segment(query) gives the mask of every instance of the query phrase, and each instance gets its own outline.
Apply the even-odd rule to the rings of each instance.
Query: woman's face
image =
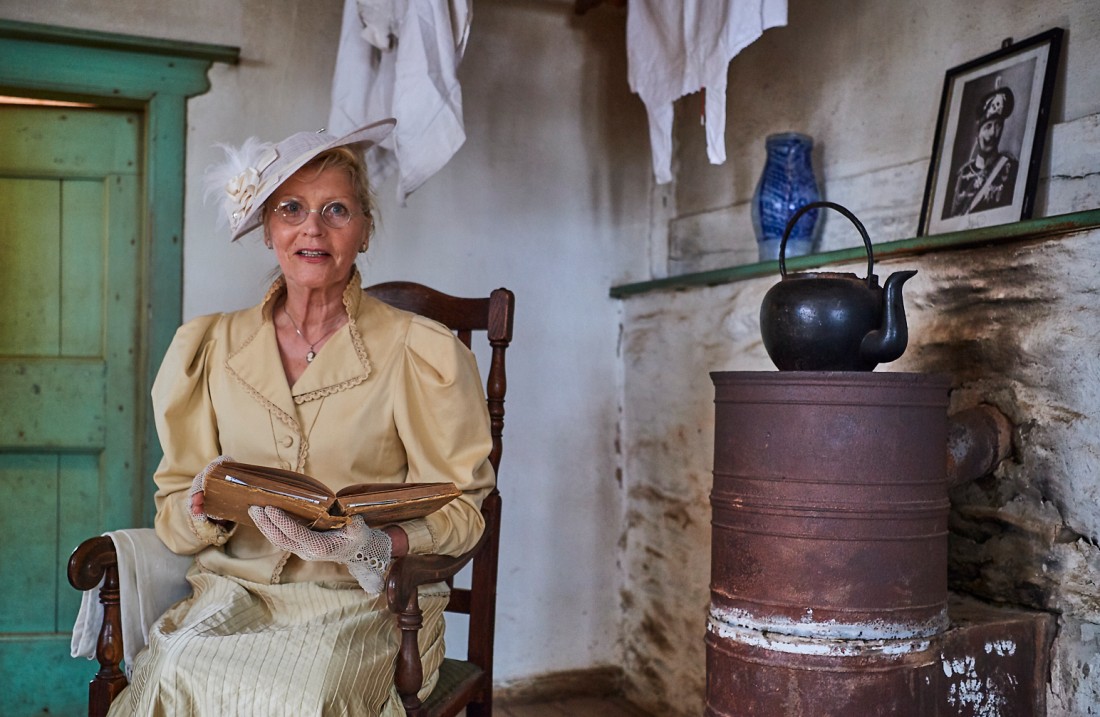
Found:
[[[319,173],[316,167],[306,166],[287,179],[268,199],[264,222],[265,230],[287,282],[288,290],[306,289],[311,290],[336,289],[342,292],[350,275],[358,250],[367,243],[369,221],[357,199],[350,176],[346,170],[339,167],[329,167]],[[322,218],[321,209],[336,201],[350,212],[350,221],[343,227],[332,227]],[[283,219],[276,209],[281,206],[305,213],[303,222],[295,225]],[[340,215],[339,208],[334,205],[329,209],[332,216]]]

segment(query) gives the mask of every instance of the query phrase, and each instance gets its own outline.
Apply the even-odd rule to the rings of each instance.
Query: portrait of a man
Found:
[[[1039,167],[1049,116],[1062,32],[1057,28],[1016,43],[1006,38],[1001,49],[947,70],[917,235],[956,232],[1004,224],[1032,217]]]
[[[1015,99],[1011,89],[1007,87],[1000,87],[986,94],[979,103],[975,124],[975,136],[969,160],[955,172],[951,202],[946,208],[945,218],[1006,206],[1012,202],[1019,166],[1018,157],[1001,147],[1005,121],[1014,111]]]

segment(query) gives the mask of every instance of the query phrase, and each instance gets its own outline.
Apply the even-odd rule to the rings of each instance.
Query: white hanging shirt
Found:
[[[403,206],[407,196],[445,165],[465,141],[461,93],[456,71],[464,52],[471,18],[468,0],[345,0],[340,40],[333,79],[332,100],[328,129],[333,136],[339,136],[370,122],[391,116],[398,120],[394,131],[384,142],[368,151],[368,167],[372,183],[377,185],[396,170],[398,176],[397,197]]]
[[[758,38],[767,28],[785,25],[787,20],[787,0],[630,0],[627,19],[628,72],[631,89],[639,95],[647,108],[654,174],[658,183],[671,182],[671,162],[673,101],[687,94],[705,88],[704,116],[708,156],[711,163],[720,164],[726,160],[724,136],[728,63],[733,57]]]

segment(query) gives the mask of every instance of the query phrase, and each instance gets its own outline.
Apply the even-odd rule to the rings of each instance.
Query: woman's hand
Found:
[[[248,512],[256,526],[274,546],[310,561],[329,561],[344,564],[367,593],[381,592],[385,572],[393,556],[393,542],[388,532],[369,528],[361,516],[356,516],[343,528],[325,531],[314,531],[300,524],[286,512],[276,507],[251,506]]]
[[[205,479],[210,470],[221,463],[234,460],[230,456],[221,455],[208,464],[201,472],[196,475],[189,490],[190,510],[192,517],[196,520],[203,520],[226,526],[231,525],[231,521],[223,521],[211,518],[205,513],[204,495]]]

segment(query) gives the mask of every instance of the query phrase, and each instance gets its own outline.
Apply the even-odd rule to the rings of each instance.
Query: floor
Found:
[[[495,717],[651,717],[620,698],[603,698],[580,697],[546,702],[519,704],[496,701],[493,712]]]

